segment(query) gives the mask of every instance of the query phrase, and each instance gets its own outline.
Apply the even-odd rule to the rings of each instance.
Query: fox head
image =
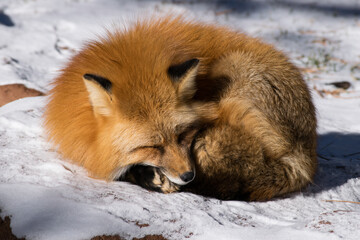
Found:
[[[112,158],[116,159],[113,163],[113,169],[108,179],[113,180],[122,176],[128,168],[134,165],[147,165],[157,167],[174,183],[181,185],[189,183],[195,176],[194,164],[191,158],[190,150],[193,139],[202,126],[202,122],[192,105],[192,99],[196,91],[196,78],[199,66],[199,60],[195,58],[174,64],[170,64],[166,67],[147,72],[143,69],[133,70],[126,68],[108,76],[104,76],[93,72],[88,72],[82,76],[98,127],[97,136],[97,144],[101,151],[111,151]]]

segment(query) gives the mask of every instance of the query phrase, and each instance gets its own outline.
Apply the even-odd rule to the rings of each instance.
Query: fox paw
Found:
[[[154,177],[152,182],[157,186],[158,186],[161,192],[166,193],[176,192],[180,189],[178,185],[172,182],[162,173],[160,169],[156,168],[154,168]]]
[[[179,191],[179,186],[173,183],[163,174],[159,168],[148,166],[136,165],[131,168],[127,173],[125,177],[125,180],[138,185],[144,188],[149,190],[154,191],[165,193],[169,193]]]

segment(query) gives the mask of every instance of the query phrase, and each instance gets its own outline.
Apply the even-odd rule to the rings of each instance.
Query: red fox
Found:
[[[310,93],[299,71],[284,54],[259,40],[222,27],[189,21],[181,17],[168,16],[163,18],[137,22],[124,31],[108,32],[107,36],[87,44],[67,65],[55,80],[45,114],[45,124],[50,140],[58,147],[58,151],[66,158],[85,167],[92,177],[110,181],[124,179],[150,189],[166,192],[173,192],[182,190],[224,199],[265,200],[301,189],[312,181],[317,165],[316,150],[316,116]]]

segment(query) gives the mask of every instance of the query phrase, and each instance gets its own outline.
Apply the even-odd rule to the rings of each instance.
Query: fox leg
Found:
[[[134,184],[136,184],[144,188],[149,190],[154,191],[165,193],[169,193],[178,191],[179,187],[175,184],[170,181],[161,171],[161,169],[151,166],[135,165],[129,169],[129,170],[125,175],[123,179]]]

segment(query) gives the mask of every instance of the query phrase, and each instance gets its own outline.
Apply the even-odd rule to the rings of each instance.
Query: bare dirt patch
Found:
[[[103,236],[97,236],[90,239],[92,240],[125,240],[118,235],[101,235]]]
[[[97,236],[90,239],[92,240],[124,240],[124,238],[122,238],[118,235],[103,235],[101,236]],[[145,235],[144,237],[140,238],[134,238],[131,240],[167,240],[166,238],[161,235]]]
[[[8,85],[1,85],[0,88],[0,107],[12,101],[22,98],[26,97],[41,96],[45,95],[45,94],[37,90],[28,88],[22,84],[10,84]]]
[[[4,219],[0,217],[0,239],[9,240],[25,240],[25,238],[17,238],[12,232],[12,230],[10,226],[10,217],[6,216]]]
[[[166,238],[161,235],[147,235],[141,238],[133,238],[133,240],[167,240]]]

